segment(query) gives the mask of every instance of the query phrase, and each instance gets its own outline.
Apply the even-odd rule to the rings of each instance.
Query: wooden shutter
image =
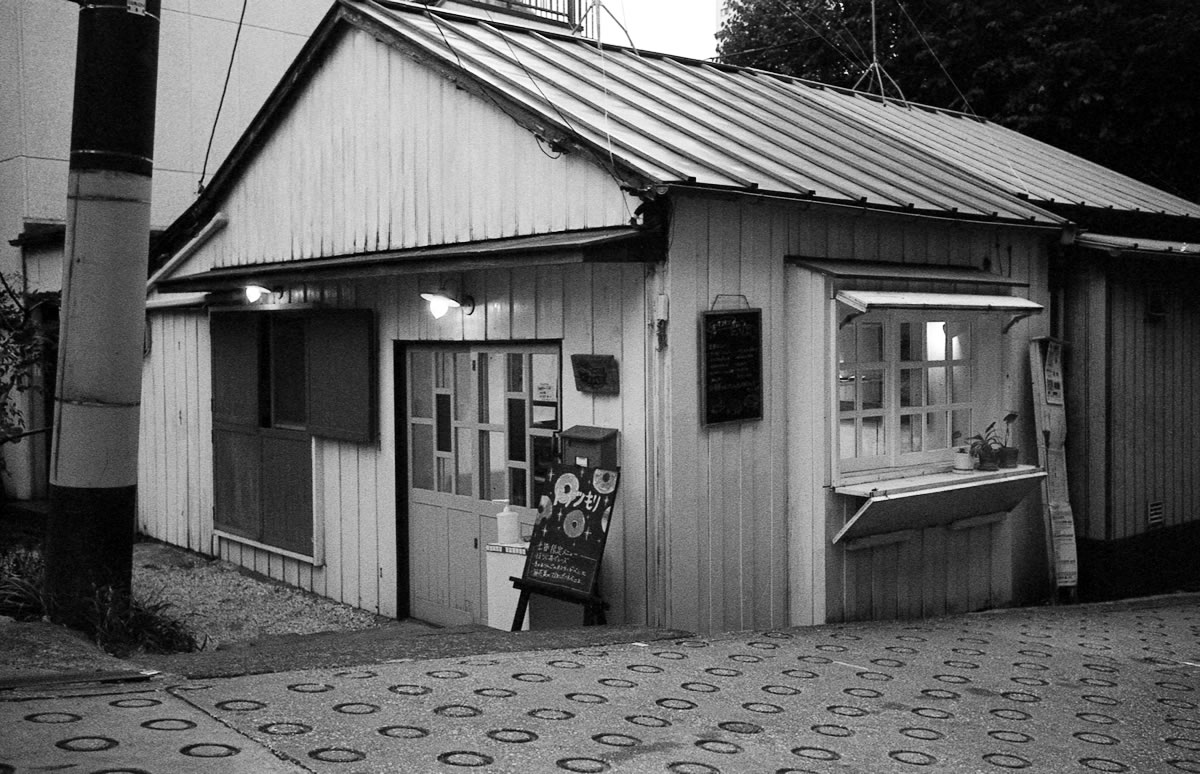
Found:
[[[377,432],[377,399],[375,341],[373,316],[368,310],[320,312],[309,319],[308,334],[308,431],[315,436],[365,443],[374,442]]]
[[[261,500],[262,520],[262,542],[307,556],[313,554],[313,522],[311,441],[307,435],[267,431],[262,436],[262,496]]]
[[[214,422],[257,428],[259,421],[259,315],[227,313],[210,315],[210,334],[212,365],[212,409]]]

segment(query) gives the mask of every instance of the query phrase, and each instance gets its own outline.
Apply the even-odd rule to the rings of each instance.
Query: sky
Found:
[[[608,43],[628,45],[628,40],[611,18],[616,17],[628,31],[634,45],[647,50],[697,58],[709,58],[715,55],[714,35],[719,25],[719,10],[723,0],[603,0],[604,6],[613,15],[603,14],[601,20],[601,38]]]

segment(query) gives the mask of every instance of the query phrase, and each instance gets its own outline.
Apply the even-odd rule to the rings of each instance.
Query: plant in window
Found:
[[[972,454],[978,458],[980,470],[994,471],[1002,467],[1015,467],[1018,449],[1008,446],[1013,422],[1017,419],[1017,413],[1011,411],[1001,420],[1005,426],[1002,438],[996,421],[991,422],[982,432],[968,439]]]

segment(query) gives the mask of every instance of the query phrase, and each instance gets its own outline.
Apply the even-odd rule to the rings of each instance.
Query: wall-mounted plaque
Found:
[[[572,354],[571,361],[577,389],[582,392],[606,395],[619,395],[619,372],[616,357],[609,355]]]
[[[705,425],[763,419],[762,315],[760,308],[703,312],[701,316],[701,421]]]

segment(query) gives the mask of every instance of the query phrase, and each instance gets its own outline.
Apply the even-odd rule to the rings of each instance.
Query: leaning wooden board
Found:
[[[1069,500],[1065,449],[1066,433],[1065,393],[1063,387],[1062,364],[1062,343],[1056,339],[1040,338],[1030,342],[1030,357],[1037,437],[1040,459],[1047,472],[1043,487],[1044,516],[1047,528],[1050,555],[1056,588],[1074,591],[1078,583],[1078,568],[1073,513]]]

